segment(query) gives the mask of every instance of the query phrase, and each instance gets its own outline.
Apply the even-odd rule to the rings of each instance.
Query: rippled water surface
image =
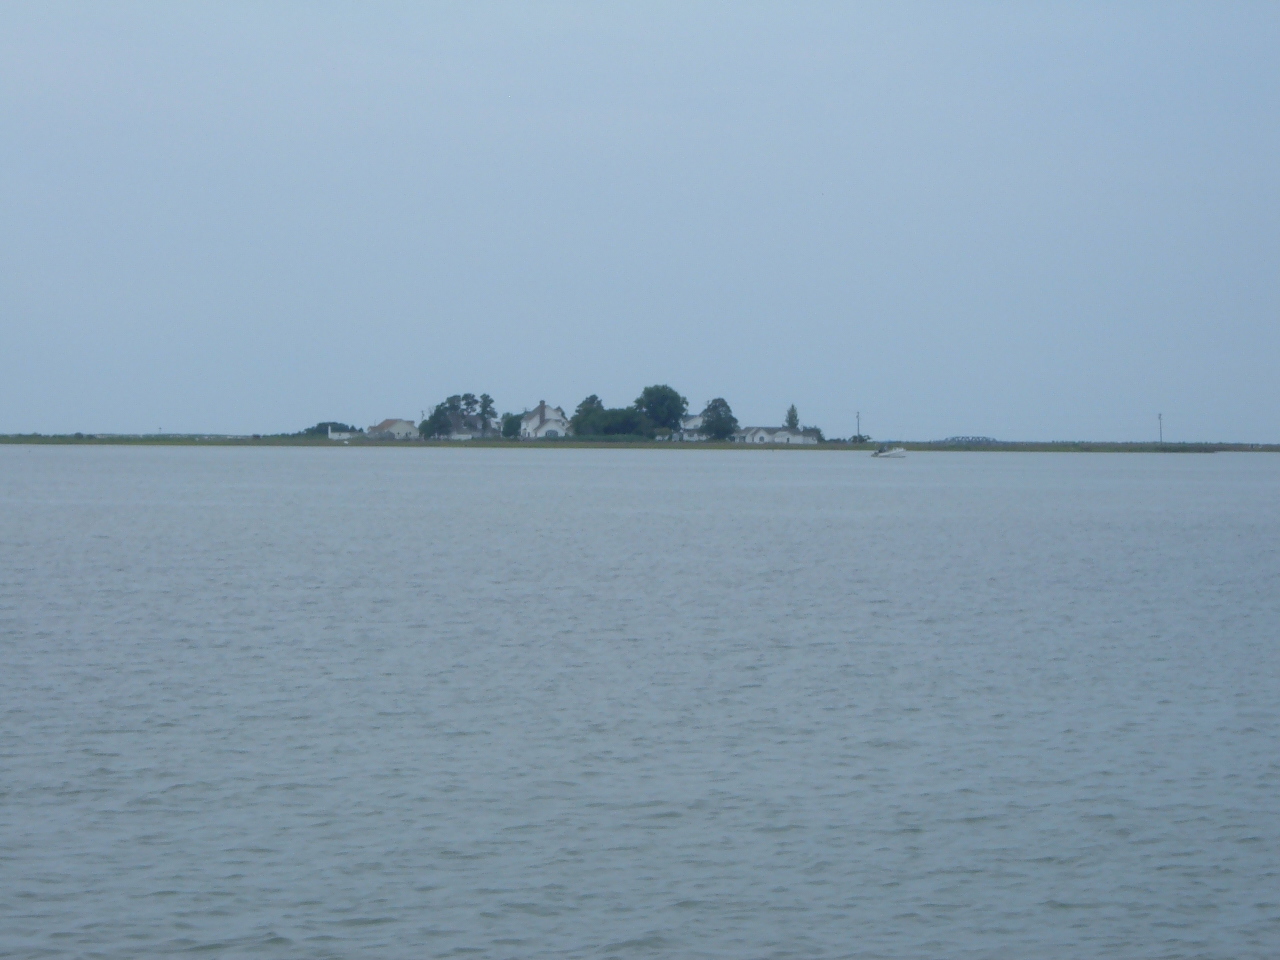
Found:
[[[887,463],[849,452],[637,450],[1,447],[0,452],[0,956],[133,958],[199,951],[223,957],[1276,957],[1280,946],[1280,460],[1272,455],[919,454]]]

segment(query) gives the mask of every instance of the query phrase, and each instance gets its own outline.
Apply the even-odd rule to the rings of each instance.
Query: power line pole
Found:
[[[1163,430],[1162,413],[1158,413],[1159,435],[1159,441],[1162,445],[1163,441]]]
[[[858,442],[861,442],[860,414],[859,410],[856,415],[857,419],[857,430]]]

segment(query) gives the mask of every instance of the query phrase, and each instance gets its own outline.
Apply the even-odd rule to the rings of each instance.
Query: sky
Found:
[[[0,5],[0,432],[287,432],[329,419],[365,426],[389,417],[415,418],[449,394],[490,392],[500,411],[520,411],[545,400],[570,412],[588,393],[625,406],[649,383],[672,384],[695,408],[723,396],[744,425],[779,425],[789,404],[832,437],[862,429],[875,438],[1154,440],[1161,412],[1166,440],[1280,442],[1280,4],[577,3],[573,4],[7,3]]]

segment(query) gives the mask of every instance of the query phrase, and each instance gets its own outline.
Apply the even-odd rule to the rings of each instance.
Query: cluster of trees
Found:
[[[630,407],[606,408],[597,395],[590,395],[580,403],[570,421],[575,435],[579,437],[602,436],[631,436],[652,438],[660,431],[674,431],[680,429],[682,419],[688,412],[688,400],[670,386],[664,384],[646,387]]]
[[[653,438],[659,430],[669,431],[678,430],[688,408],[687,400],[669,385],[653,385],[646,388],[630,407],[606,408],[597,395],[591,394],[579,404],[570,421],[575,437],[604,436],[627,436]]]
[[[312,427],[307,428],[300,432],[301,436],[327,436],[331,428],[335,432],[343,432],[358,433],[363,432],[363,428],[358,428],[344,423],[333,421],[321,422]]]
[[[482,436],[487,436],[496,411],[492,397],[485,392],[477,396],[471,393],[450,396],[435,406],[429,416],[419,424],[419,434],[428,438],[448,436],[452,433],[478,433]]]
[[[689,411],[688,400],[668,384],[646,386],[630,406],[609,409],[596,394],[589,395],[579,404],[570,420],[575,437],[648,438],[679,431]],[[495,415],[494,400],[487,394],[465,393],[451,396],[435,406],[419,426],[419,433],[426,438],[446,437],[453,433],[489,435]],[[726,440],[740,428],[730,406],[724,398],[717,397],[709,401],[701,412],[702,420],[701,433],[712,440]],[[501,418],[501,437],[512,439],[519,438],[522,414],[504,413]],[[794,428],[799,422],[794,404],[787,413],[787,425]]]
[[[580,403],[570,421],[575,437],[600,436],[653,436],[654,424],[637,407],[606,408],[597,395],[591,394]]]
[[[591,394],[579,404],[570,422],[576,437],[604,436],[630,436],[651,438],[662,432],[678,432],[689,409],[687,400],[667,384],[647,386],[630,407],[607,408],[597,395]],[[728,402],[721,397],[708,402],[702,412],[703,421],[702,432],[714,439],[725,440],[739,428]]]

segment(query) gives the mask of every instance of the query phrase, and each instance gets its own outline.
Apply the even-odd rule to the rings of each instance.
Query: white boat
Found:
[[[873,457],[884,458],[903,458],[907,455],[904,448],[900,446],[881,445],[872,455]]]

